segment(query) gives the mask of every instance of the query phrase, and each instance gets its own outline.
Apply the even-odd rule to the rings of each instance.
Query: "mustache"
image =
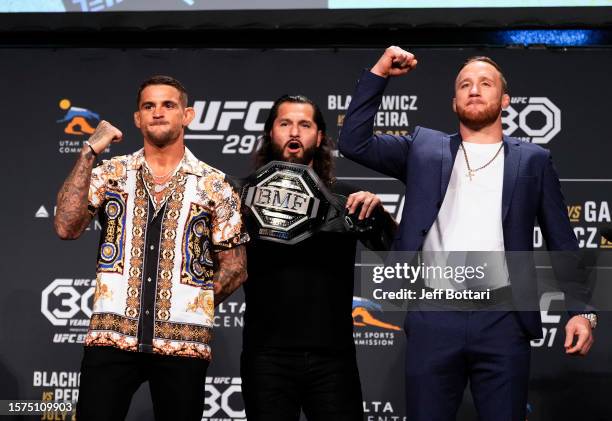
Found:
[[[285,143],[284,148],[290,147],[293,143],[293,145],[298,144],[300,148],[301,146],[302,148],[304,147],[302,143],[299,139],[291,139]]]

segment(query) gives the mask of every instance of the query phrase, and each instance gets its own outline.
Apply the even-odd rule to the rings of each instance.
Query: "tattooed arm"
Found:
[[[91,220],[91,216],[88,211],[88,193],[91,175],[95,158],[93,154],[86,145],[82,151],[73,169],[61,188],[57,196],[57,207],[54,222],[55,231],[61,239],[75,239],[79,237],[85,229]]]
[[[91,148],[85,144],[73,169],[63,184],[57,196],[57,207],[54,222],[55,231],[61,239],[76,239],[81,235],[91,220],[91,216],[88,211],[88,196],[92,171],[95,159],[92,149],[98,154],[105,149],[112,142],[121,141],[122,133],[106,121],[101,121],[89,141]]]
[[[239,245],[228,250],[222,251],[216,254],[218,264],[218,268],[214,276],[214,301],[216,307],[234,292],[247,279],[246,258],[246,249],[244,245]]]

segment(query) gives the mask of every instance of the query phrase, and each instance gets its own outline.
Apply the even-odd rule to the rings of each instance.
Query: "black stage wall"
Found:
[[[56,192],[72,166],[80,146],[100,119],[108,120],[124,132],[124,142],[113,146],[106,156],[128,153],[141,147],[142,140],[132,121],[137,86],[151,74],[172,74],[186,85],[197,116],[187,132],[187,146],[201,159],[230,174],[244,176],[250,172],[256,140],[272,100],[285,93],[305,94],[322,106],[332,138],[336,139],[352,92],[361,69],[374,63],[382,50],[312,50],[0,49],[2,64],[2,162],[0,173],[3,181],[1,277],[4,291],[0,297],[0,399],[76,399],[82,342],[90,314],[99,226],[95,221],[77,242],[61,242],[54,234],[52,224]],[[610,49],[572,50],[442,49],[415,49],[420,62],[416,71],[390,83],[375,129],[386,132],[403,133],[418,125],[454,132],[458,124],[451,108],[454,78],[461,62],[470,55],[488,54],[505,68],[513,100],[504,117],[506,133],[551,149],[561,179],[568,207],[581,247],[611,252],[612,245],[599,236],[599,229],[611,223],[612,196],[610,114],[612,55]],[[596,343],[587,359],[567,358],[563,351],[565,315],[557,296],[543,298],[545,339],[533,343],[529,420],[612,420],[612,320],[602,312]],[[401,313],[373,313],[389,327],[354,326],[360,365],[366,420],[406,420],[403,398],[404,343]],[[245,420],[240,392],[239,363],[244,306],[241,291],[219,307],[204,419]],[[381,195],[388,210],[398,216],[403,205],[402,185],[339,157],[337,161],[337,176]],[[147,386],[138,391],[128,419],[153,419]],[[460,419],[474,419],[474,410],[467,392]],[[544,249],[538,229],[533,236],[537,249]]]

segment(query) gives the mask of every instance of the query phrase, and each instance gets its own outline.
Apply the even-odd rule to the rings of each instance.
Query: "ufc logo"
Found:
[[[55,279],[51,284],[42,291],[41,304],[41,313],[55,326],[66,326],[71,318],[81,312],[87,317],[91,317],[92,311],[89,302],[90,297],[94,294],[95,288],[89,280],[79,279]]]
[[[502,123],[506,125],[503,133],[509,136],[519,129],[528,137],[532,143],[541,144],[546,144],[561,131],[561,110],[546,97],[515,97],[511,99],[511,105],[506,108],[502,117]],[[544,124],[539,127],[534,127],[533,122],[527,120],[530,115],[534,118],[544,118]],[[520,104],[525,106],[518,112],[514,107]]]
[[[241,402],[241,378],[225,378],[219,377],[213,378],[207,377],[205,390],[206,394],[205,401],[205,407],[203,415],[203,420],[224,419],[228,417],[234,421],[246,421],[245,411]]]
[[[383,206],[386,211],[393,216],[397,223],[401,223],[401,218],[404,206],[404,195],[383,193],[384,194],[376,194],[381,200]]]
[[[188,127],[191,131],[214,131],[221,132],[228,131],[233,122],[243,122],[242,129],[248,131],[261,132],[264,128],[264,122],[259,122],[260,115],[263,110],[268,110],[273,106],[273,101],[254,101],[250,103],[247,101],[209,101],[195,101],[193,106],[195,113],[195,117]]]

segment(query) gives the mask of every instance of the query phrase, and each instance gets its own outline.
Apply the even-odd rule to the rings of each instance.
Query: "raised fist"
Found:
[[[121,131],[108,122],[104,120],[100,121],[91,137],[90,137],[88,141],[91,146],[97,154],[103,151],[112,143],[116,143],[121,141],[123,136]]]
[[[396,46],[390,46],[385,51],[376,64],[372,67],[371,72],[385,78],[389,76],[397,76],[405,74],[414,69],[417,64],[417,60],[413,54]]]

